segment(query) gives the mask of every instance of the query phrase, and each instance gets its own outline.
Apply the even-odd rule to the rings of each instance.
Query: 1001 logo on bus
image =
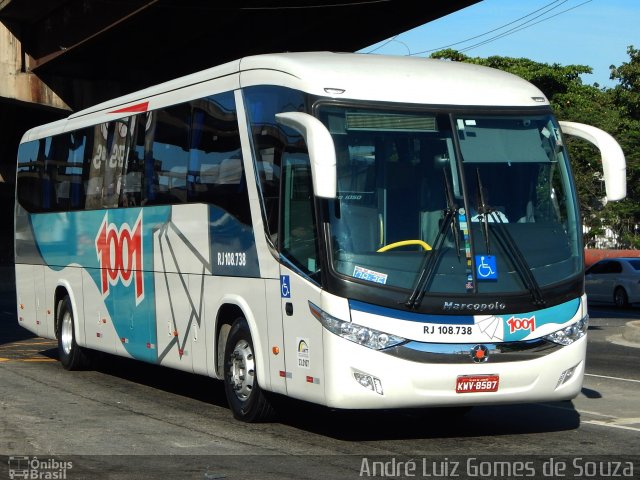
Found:
[[[136,306],[144,299],[142,263],[143,256],[142,237],[142,211],[141,211],[132,229],[126,222],[118,228],[114,223],[108,223],[106,213],[95,241],[97,255],[101,271],[101,292],[104,297],[108,296],[110,286],[115,286],[119,281],[127,288],[133,281],[135,289]]]
[[[524,330],[531,332],[535,331],[536,325],[535,315],[528,318],[518,318],[513,316],[506,321],[509,327],[509,333],[513,334],[517,331]]]

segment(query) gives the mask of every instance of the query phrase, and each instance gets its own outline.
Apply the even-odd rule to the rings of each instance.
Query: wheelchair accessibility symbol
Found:
[[[290,277],[287,275],[281,275],[280,277],[281,289],[281,297],[284,298],[290,298],[291,296],[290,285]]]
[[[498,276],[496,261],[496,257],[492,255],[475,255],[477,279],[480,281],[487,280],[497,280]]]

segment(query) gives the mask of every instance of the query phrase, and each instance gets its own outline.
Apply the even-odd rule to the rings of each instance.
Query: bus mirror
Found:
[[[600,150],[603,169],[607,201],[614,201],[623,199],[626,195],[626,164],[624,154],[620,146],[612,136],[605,132],[595,127],[579,123],[564,121],[559,121],[563,134],[579,137],[593,144]]]
[[[307,144],[310,160],[314,193],[317,197],[332,198],[336,197],[337,176],[335,147],[330,133],[320,121],[307,113],[299,112],[276,113],[276,120],[283,125],[293,128],[301,134]]]

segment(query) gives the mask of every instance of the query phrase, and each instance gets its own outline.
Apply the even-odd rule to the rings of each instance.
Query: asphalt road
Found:
[[[338,412],[295,401],[283,401],[281,420],[267,424],[245,424],[235,421],[226,405],[222,384],[207,378],[109,356],[102,359],[94,371],[67,372],[59,365],[54,341],[34,337],[17,326],[12,288],[4,286],[0,297],[0,480],[32,469],[45,474],[64,473],[66,478],[320,479],[373,477],[388,478],[425,478],[437,476],[452,478],[550,478],[602,478],[602,467],[622,478],[640,477],[640,345],[624,344],[620,337],[625,322],[640,318],[640,309],[591,308],[587,371],[582,393],[572,402],[476,408],[463,417],[438,409],[404,412]]]

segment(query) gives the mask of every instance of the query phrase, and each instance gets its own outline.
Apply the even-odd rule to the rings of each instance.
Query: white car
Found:
[[[585,288],[589,301],[612,303],[619,307],[625,307],[631,304],[640,302],[640,258],[611,258],[598,261],[585,271]]]

